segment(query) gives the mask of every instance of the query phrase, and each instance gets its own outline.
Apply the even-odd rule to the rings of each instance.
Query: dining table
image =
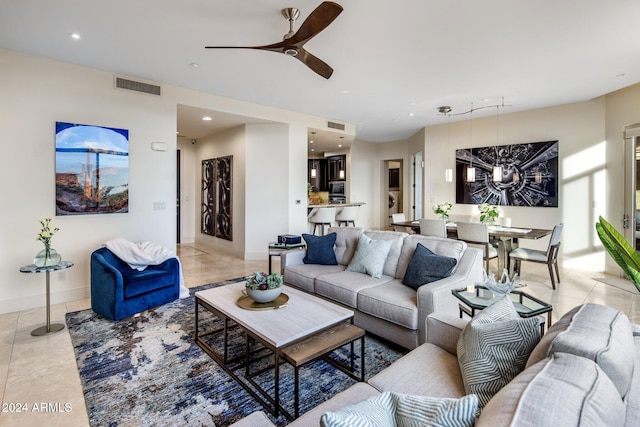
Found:
[[[495,225],[489,225],[488,228],[490,242],[497,244],[498,258],[498,271],[500,272],[505,268],[510,269],[508,254],[519,246],[519,239],[526,239],[537,240],[551,234],[553,229],[544,229]],[[409,221],[397,222],[390,223],[393,226],[406,227],[418,234],[420,233],[420,227],[418,219]],[[447,222],[447,233],[449,238],[457,239],[457,225],[453,222]],[[510,276],[513,273],[509,271]]]

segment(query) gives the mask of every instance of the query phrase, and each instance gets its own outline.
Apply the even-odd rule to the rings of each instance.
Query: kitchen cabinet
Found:
[[[328,181],[342,181],[346,180],[346,155],[339,155],[337,156],[332,156],[327,158],[328,164]]]
[[[327,159],[308,159],[308,181],[311,185],[313,187],[313,191],[328,191],[328,163]],[[314,177],[311,176],[311,171],[315,168],[316,170],[316,176]]]

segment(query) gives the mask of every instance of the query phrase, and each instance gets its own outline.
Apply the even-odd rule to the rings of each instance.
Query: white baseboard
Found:
[[[3,314],[32,309],[44,307],[46,306],[46,293],[28,296],[7,300],[0,301],[0,314]],[[90,298],[90,287],[85,287],[83,288],[79,288],[60,291],[51,293],[50,296],[51,305],[65,303]]]

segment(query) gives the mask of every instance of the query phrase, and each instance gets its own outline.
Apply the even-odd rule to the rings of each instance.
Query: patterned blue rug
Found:
[[[167,304],[137,316],[114,322],[88,310],[66,314],[66,319],[75,352],[91,426],[226,426],[263,407],[208,356],[194,341],[194,292],[244,280],[240,278],[190,289],[190,297]],[[356,382],[325,361],[319,360],[301,369],[300,376],[301,413],[305,412]],[[367,333],[365,348],[365,367],[368,379],[407,352],[404,349]],[[281,394],[283,402],[293,402],[293,371],[287,363],[281,366]],[[267,389],[273,386],[272,375],[255,379]],[[348,346],[334,353],[336,359],[345,359],[349,353]],[[284,417],[271,420],[280,426],[288,424]],[[211,317],[208,321],[212,324],[218,320]],[[356,355],[360,353],[356,344]]]

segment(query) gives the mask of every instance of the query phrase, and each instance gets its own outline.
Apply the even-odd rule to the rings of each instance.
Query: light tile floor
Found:
[[[2,406],[0,414],[0,426],[38,427],[42,425],[53,426],[89,426],[82,389],[69,333],[67,329],[49,336],[35,337],[30,335],[31,330],[41,325],[45,317],[45,307],[36,309],[0,315],[0,392],[2,396]],[[599,278],[616,279],[601,273],[577,270],[561,269],[561,281],[557,290],[552,291],[546,266],[530,263],[523,263],[523,276],[521,282],[527,284],[525,291],[554,306],[553,317],[555,321],[573,307],[585,302],[601,303],[619,309],[628,315],[633,322],[640,323],[640,293],[632,289],[628,291],[600,282]],[[189,244],[180,246],[178,250],[187,286],[190,287],[248,275],[255,271],[267,271],[267,261],[244,261],[198,245]],[[51,322],[63,322],[65,313],[90,308],[89,299],[51,306]],[[274,257],[274,271],[279,270],[279,259]]]

